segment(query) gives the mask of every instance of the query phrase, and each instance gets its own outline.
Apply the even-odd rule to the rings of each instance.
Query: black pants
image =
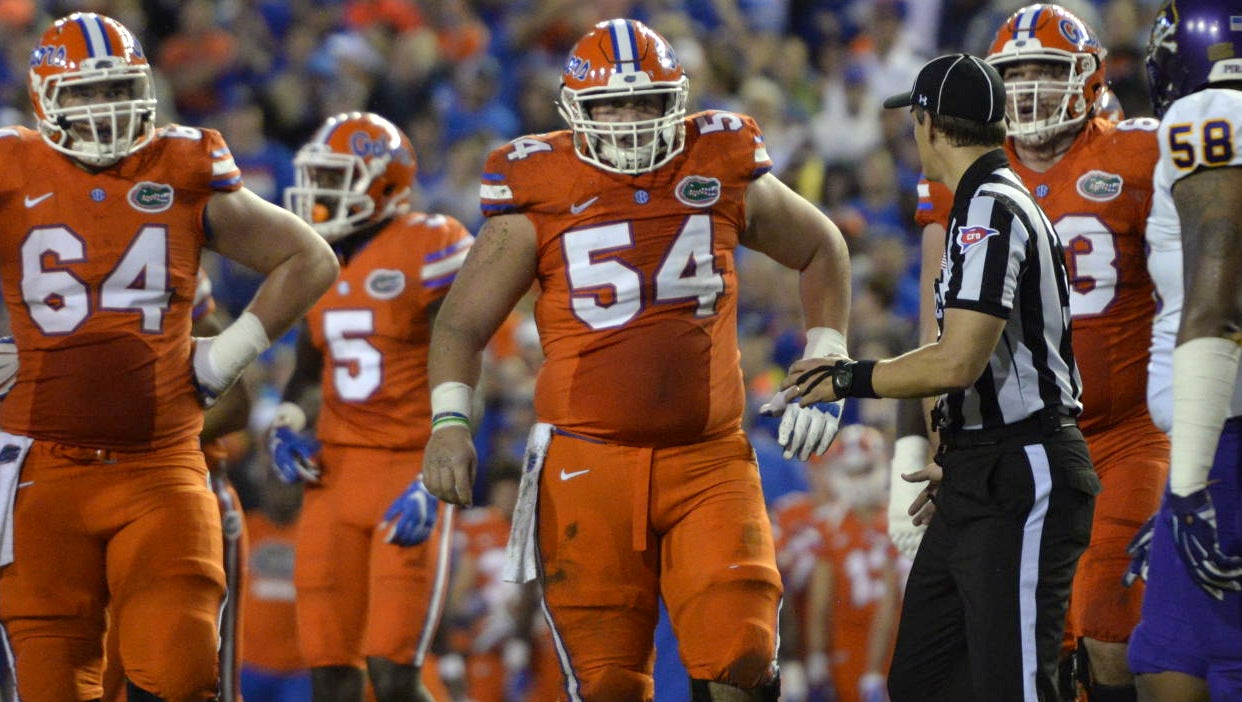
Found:
[[[888,686],[892,702],[1056,702],[1055,679],[1068,599],[1077,562],[1089,542],[1097,481],[1083,436],[1073,424],[1032,443],[1017,435],[978,446],[951,446],[939,456],[945,474],[936,496],[936,512],[919,549],[908,580]]]

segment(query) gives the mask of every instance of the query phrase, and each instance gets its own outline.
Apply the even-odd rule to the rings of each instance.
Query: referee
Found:
[[[1063,251],[1053,227],[1008,164],[1003,149],[1005,96],[1001,77],[991,66],[967,53],[938,57],[921,68],[912,91],[885,100],[885,108],[909,107],[924,173],[955,190],[940,274],[934,287],[939,339],[896,358],[881,361],[834,358],[806,359],[793,364],[785,384],[803,405],[849,397],[939,397],[933,417],[941,438],[936,463],[904,478],[929,484],[909,508],[917,523],[930,523],[910,572],[888,687],[893,702],[928,701],[1029,702],[1058,700],[1056,673],[1067,602],[1077,561],[1088,544],[1098,482],[1075,417],[1081,411],[1079,378],[1072,352],[1068,290]]]

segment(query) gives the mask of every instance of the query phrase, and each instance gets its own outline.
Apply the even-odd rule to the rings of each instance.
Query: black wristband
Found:
[[[841,397],[878,398],[872,384],[872,376],[877,361],[871,360],[854,361],[842,362],[839,367],[843,369],[848,368],[850,375],[850,382],[845,387],[836,389],[842,390]]]

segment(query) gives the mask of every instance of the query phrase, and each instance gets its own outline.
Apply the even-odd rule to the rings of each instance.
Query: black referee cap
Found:
[[[984,123],[993,123],[1002,120],[1005,114],[1005,94],[1003,81],[996,69],[981,59],[965,53],[936,57],[921,68],[911,91],[887,98],[883,104],[886,109],[916,106],[936,114]]]

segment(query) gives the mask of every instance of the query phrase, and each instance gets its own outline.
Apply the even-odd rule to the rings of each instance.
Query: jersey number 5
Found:
[[[643,307],[643,273],[624,262],[620,255],[635,245],[631,222],[621,222],[567,232],[562,238],[573,311],[591,329],[608,329],[622,326],[637,316]],[[724,290],[724,277],[714,266],[711,216],[697,213],[688,217],[664,255],[653,280],[654,304],[671,304],[697,300],[696,317],[707,317],[715,313],[716,300]]]
[[[69,228],[62,226],[33,228],[21,246],[22,267],[21,290],[32,319],[45,335],[63,335],[74,331],[89,317],[93,309],[136,312],[141,315],[141,328],[144,333],[159,333],[162,329],[163,319],[171,298],[168,276],[167,228],[159,225],[144,225],[138,232],[121,258],[100,285],[97,303],[93,301],[88,284],[63,265],[87,261],[85,241]]]

